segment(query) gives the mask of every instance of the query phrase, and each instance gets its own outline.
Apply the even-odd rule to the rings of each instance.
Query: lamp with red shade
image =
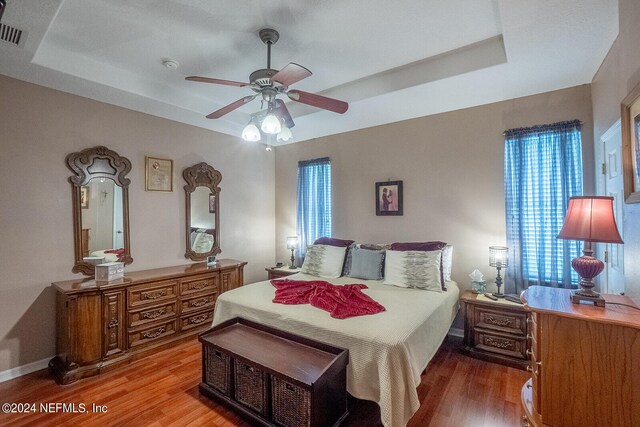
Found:
[[[592,302],[597,306],[605,307],[605,301],[600,294],[593,290],[595,285],[593,279],[599,275],[604,268],[604,263],[593,256],[592,242],[622,244],[623,242],[616,224],[613,209],[613,197],[599,196],[570,197],[568,210],[561,231],[556,238],[571,240],[580,240],[585,242],[582,256],[572,260],[571,265],[580,277],[580,289],[571,292],[571,302],[578,303],[583,300]]]

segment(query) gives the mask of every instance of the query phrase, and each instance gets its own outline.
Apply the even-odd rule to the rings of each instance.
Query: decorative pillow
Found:
[[[340,247],[348,247],[355,242],[352,240],[346,240],[328,237],[319,237],[314,243],[314,245],[326,245]]]
[[[345,258],[345,260],[342,273],[343,276],[349,276],[351,267],[353,249],[357,247],[357,243],[353,243],[347,247]]]
[[[451,281],[452,263],[452,258],[453,248],[451,245],[447,245],[442,251],[442,265],[443,279],[446,281]],[[446,289],[443,282],[443,290],[447,290]]]
[[[431,251],[440,250],[444,248],[447,244],[445,242],[437,241],[430,241],[428,242],[409,242],[401,243],[397,242],[391,244],[391,250],[398,251]]]
[[[390,250],[391,248],[391,244],[360,244],[359,247],[363,249],[372,250]]]
[[[409,287],[423,289],[438,292],[443,292],[440,265],[441,267],[442,251],[396,251],[390,250],[386,251],[385,270],[385,279],[384,284],[402,287]]]
[[[303,273],[326,278],[337,278],[341,276],[344,261],[345,257],[346,247],[341,247],[326,245],[311,245],[308,246],[301,272]]]
[[[438,241],[430,241],[428,242],[417,242],[395,243],[391,244],[391,250],[402,251],[438,251],[442,250],[448,245],[444,242]],[[442,290],[445,291],[447,290],[445,282],[447,280],[444,273],[445,269],[443,264],[444,260],[444,255],[441,259],[441,267],[440,265],[441,276]],[[449,275],[449,281],[450,279],[450,274]]]
[[[352,249],[351,265],[349,277],[370,280],[381,280],[383,277],[384,256],[385,252],[381,250],[370,250],[358,248]]]

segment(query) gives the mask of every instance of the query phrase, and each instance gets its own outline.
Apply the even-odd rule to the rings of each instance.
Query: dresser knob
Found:
[[[533,372],[533,367],[532,369],[531,365],[527,365],[526,367],[526,371],[531,372]]]
[[[525,352],[526,355],[530,357],[531,357],[533,353],[532,352],[530,349],[527,349]]]

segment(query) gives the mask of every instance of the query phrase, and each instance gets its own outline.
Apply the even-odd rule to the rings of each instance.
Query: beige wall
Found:
[[[129,271],[190,263],[185,257],[185,214],[182,169],[204,160],[222,172],[221,195],[221,256],[249,261],[244,281],[249,282],[265,278],[264,267],[274,262],[274,154],[266,152],[262,145],[244,143],[240,139],[132,111],[0,76],[0,227],[2,239],[0,250],[0,371],[53,356],[55,349],[54,293],[49,283],[77,277],[71,273],[73,258],[71,191],[67,178],[71,175],[63,160],[68,153],[99,145],[107,146],[132,161],[130,197],[131,244],[134,263],[128,267]],[[170,193],[144,192],[144,160],[145,154],[174,160],[174,191]]]
[[[593,137],[590,89],[589,84],[553,92],[360,130],[276,148],[276,260],[286,261],[289,256],[285,246],[286,236],[295,234],[297,161],[326,156],[331,157],[333,185],[333,236],[367,242],[443,240],[454,246],[453,279],[467,288],[470,281],[467,274],[478,267],[488,278],[494,279],[496,271],[488,266],[488,246],[504,244],[506,240],[503,179],[504,141],[502,133],[505,129],[576,119],[583,120],[584,175],[586,191],[593,191]],[[388,180],[403,180],[404,194],[404,217],[376,217],[375,212],[374,182]]]
[[[635,86],[640,83],[640,50],[637,45],[640,38],[640,27],[637,23],[640,19],[640,0],[619,0],[619,33],[618,37],[592,83],[592,92],[594,123],[594,136],[597,141],[604,132],[620,118],[620,103]],[[640,204],[626,204],[623,223],[624,230],[625,272],[625,292],[640,304],[640,265],[637,261],[640,257]]]

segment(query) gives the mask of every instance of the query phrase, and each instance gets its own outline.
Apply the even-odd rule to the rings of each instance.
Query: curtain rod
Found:
[[[514,133],[518,132],[519,133],[529,131],[534,132],[532,131],[537,131],[550,129],[563,126],[578,125],[576,124],[582,125],[584,122],[580,120],[577,119],[573,120],[565,121],[549,124],[532,126],[530,127],[524,127],[505,130],[502,135],[506,135],[509,133]]]

